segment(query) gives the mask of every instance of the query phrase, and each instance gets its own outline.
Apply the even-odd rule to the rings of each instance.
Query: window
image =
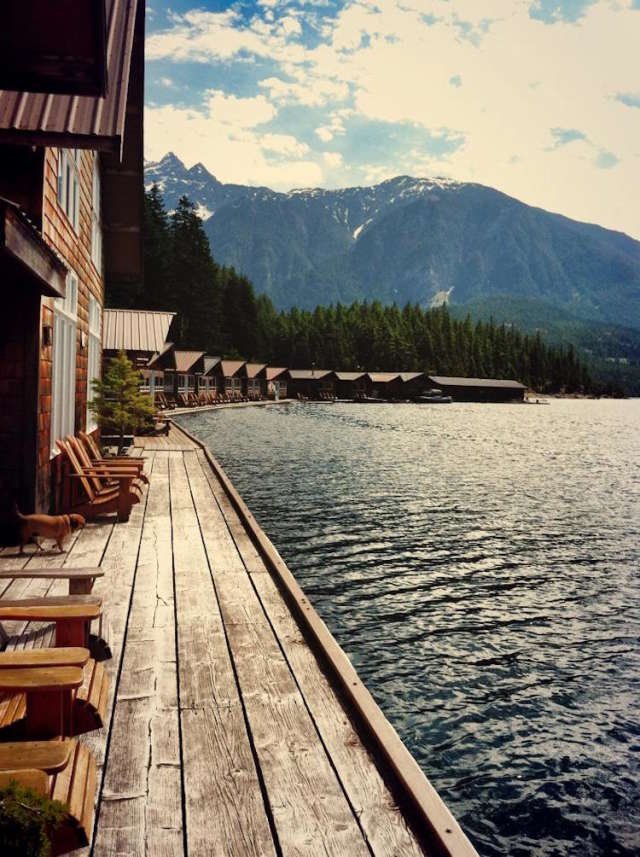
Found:
[[[57,454],[56,440],[74,432],[75,426],[76,345],[78,278],[72,271],[68,273],[66,287],[66,297],[54,300],[54,331],[52,380],[51,449],[52,455]]]
[[[91,249],[91,257],[97,271],[102,273],[103,269],[102,238],[101,209],[101,191],[100,166],[99,158],[96,152],[94,162],[92,200],[92,226]]]
[[[79,150],[73,149],[58,149],[58,180],[57,195],[59,204],[69,219],[75,231],[79,232],[79,206],[80,200],[79,167],[81,154]]]
[[[87,368],[87,412],[86,419],[87,431],[92,431],[97,428],[96,418],[89,408],[89,403],[93,398],[93,390],[92,381],[100,377],[101,363],[101,332],[102,308],[99,301],[90,295],[89,300],[89,322]]]

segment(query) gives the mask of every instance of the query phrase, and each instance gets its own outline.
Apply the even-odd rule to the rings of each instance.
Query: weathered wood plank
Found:
[[[228,649],[182,456],[170,453],[172,523],[178,635],[179,690],[183,748],[187,843],[190,857],[241,855],[247,857],[274,855],[275,851]]]
[[[96,857],[113,853],[114,848],[136,855],[182,855],[182,803],[178,725],[171,531],[167,457],[158,452],[154,461],[137,564],[136,578],[127,628],[127,636],[111,731],[111,747],[105,773],[101,811],[96,831],[94,850]],[[141,798],[145,800],[143,811],[138,805]]]
[[[244,566],[240,564],[238,571],[221,569],[217,556],[218,547],[227,530],[196,452],[185,452],[184,457],[203,536],[215,574],[216,588],[249,723],[269,797],[282,853],[288,855],[315,855],[322,851],[329,854],[370,855],[361,829],[338,780],[293,675],[270,625]]]
[[[199,453],[202,467],[251,578],[267,615],[274,629],[339,776],[362,825],[370,845],[375,854],[414,857],[425,854],[414,834],[408,827],[403,814],[377,768],[374,760],[354,728],[321,666],[307,643],[298,625],[220,484],[203,454]]]

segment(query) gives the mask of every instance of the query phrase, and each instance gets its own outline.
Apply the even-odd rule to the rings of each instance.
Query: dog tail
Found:
[[[17,502],[14,502],[13,508],[14,510],[15,520],[19,521],[23,520],[25,516],[23,516],[18,507]]]

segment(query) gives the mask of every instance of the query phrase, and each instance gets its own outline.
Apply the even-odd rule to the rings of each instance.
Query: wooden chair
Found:
[[[70,595],[90,594],[92,590],[95,579],[104,576],[104,570],[98,567],[84,568],[61,567],[57,568],[33,568],[28,567],[21,569],[0,569],[0,580],[7,579],[35,579],[68,580],[68,591]]]
[[[77,512],[88,518],[92,519],[102,515],[117,513],[118,521],[126,522],[129,518],[132,505],[140,501],[142,493],[138,486],[133,484],[135,476],[130,471],[118,474],[111,472],[111,477],[117,484],[97,489],[92,481],[92,477],[99,480],[103,472],[98,468],[89,468],[83,467],[71,446],[59,439],[56,443],[61,452],[66,456],[73,472],[69,476],[79,479],[86,495],[86,499],[71,503],[70,511]]]
[[[145,459],[141,458],[135,458],[126,455],[120,456],[104,456],[99,446],[95,440],[90,434],[80,431],[77,436],[84,446],[92,466],[99,464],[103,464],[107,466],[119,464],[125,467],[135,468],[139,473],[139,477],[148,485],[148,480],[143,473]],[[156,415],[156,419],[166,420],[165,416]]]
[[[62,823],[52,834],[52,855],[60,855],[90,845],[97,785],[97,769],[95,761],[88,749],[75,740],[60,740],[56,741],[31,741],[0,744],[0,788],[14,782],[32,789],[54,800],[60,801],[66,809],[66,815]]]
[[[96,490],[101,490],[114,484],[114,476],[130,473],[134,476],[132,484],[143,490],[142,485],[149,483],[148,477],[142,471],[143,461],[127,457],[120,457],[117,461],[106,459],[92,460],[85,444],[78,438],[71,436],[67,436],[66,441],[73,449],[82,466],[89,469],[100,470],[104,474],[100,477],[92,477],[96,479]]]

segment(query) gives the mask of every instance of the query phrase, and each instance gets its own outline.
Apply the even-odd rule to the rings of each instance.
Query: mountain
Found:
[[[445,301],[465,307],[505,297],[546,307],[571,319],[640,328],[640,243],[623,234],[534,208],[489,187],[434,178],[396,177],[374,186],[333,190],[311,189],[280,193],[264,188],[219,183],[200,163],[189,169],[172,153],[145,168],[147,186],[157,183],[170,210],[184,193],[198,205],[216,260],[235,267],[250,278],[258,291],[267,293],[278,307],[306,306],[371,298],[401,304],[411,301],[426,306]]]

